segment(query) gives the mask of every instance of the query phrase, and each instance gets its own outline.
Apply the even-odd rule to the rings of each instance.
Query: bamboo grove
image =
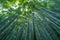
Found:
[[[0,40],[60,40],[60,0],[0,0]]]

